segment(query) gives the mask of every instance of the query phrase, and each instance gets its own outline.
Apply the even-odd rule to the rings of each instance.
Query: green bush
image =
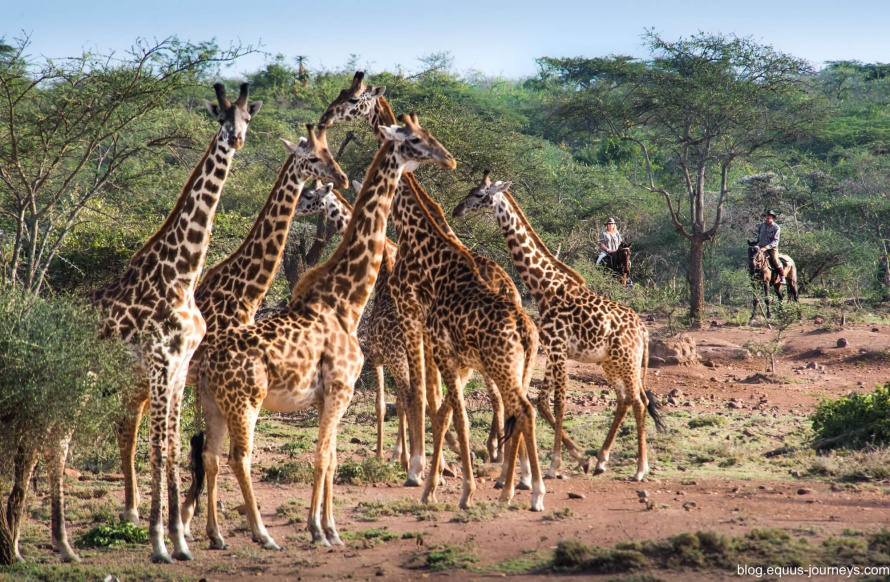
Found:
[[[833,447],[860,448],[866,445],[881,445],[890,443],[890,383],[886,383],[882,386],[877,386],[873,393],[867,394],[852,393],[836,400],[824,400],[818,404],[810,418],[816,437],[822,439],[844,437],[831,444]]]
[[[406,475],[398,463],[389,463],[383,460],[375,458],[369,458],[359,462],[347,460],[337,466],[337,479],[339,483],[354,485],[401,481],[405,479]]]
[[[109,547],[117,547],[125,545],[132,545],[146,543],[148,542],[148,536],[146,530],[135,525],[129,522],[123,522],[114,526],[103,525],[92,528],[79,538],[77,546],[86,548]]]
[[[289,462],[265,468],[262,480],[272,482],[287,484],[297,484],[295,483],[310,484],[314,482],[314,469],[311,463],[304,461],[298,461],[294,462]]]

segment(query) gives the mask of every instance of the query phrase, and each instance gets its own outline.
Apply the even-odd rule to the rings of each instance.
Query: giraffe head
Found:
[[[337,123],[348,121],[357,118],[368,118],[376,106],[376,102],[385,92],[386,86],[367,86],[364,82],[364,72],[357,71],[350,87],[342,90],[338,96],[329,106],[320,118],[319,123],[320,127],[330,127]]]
[[[306,189],[300,195],[294,214],[298,216],[312,215],[318,213],[324,213],[334,224],[338,231],[343,232],[352,216],[352,208],[338,191],[334,189],[334,184],[329,182],[325,185],[312,189]]]
[[[348,179],[329,150],[326,139],[326,129],[322,128],[316,133],[313,124],[307,124],[308,138],[301,137],[297,144],[281,139],[287,150],[294,155],[294,166],[300,179],[304,181],[313,178],[323,181],[331,181],[345,188],[348,187]]]
[[[402,114],[399,119],[404,125],[383,126],[379,128],[385,140],[393,142],[396,155],[404,166],[405,172],[412,172],[422,163],[433,163],[447,169],[452,169],[456,168],[456,162],[452,155],[425,129],[420,126],[416,114],[406,115]]]
[[[452,213],[453,217],[460,217],[472,212],[488,209],[494,209],[501,198],[500,194],[508,189],[512,186],[512,182],[505,182],[499,181],[492,183],[490,179],[490,171],[485,171],[483,178],[479,185],[473,188],[467,196],[457,205]]]
[[[214,87],[218,103],[207,102],[207,110],[217,119],[221,126],[220,136],[229,146],[239,150],[244,144],[248,125],[252,118],[260,109],[263,103],[262,101],[247,102],[249,83],[243,83],[240,88],[240,93],[238,98],[234,103],[227,100],[225,86],[221,83],[216,83]]]

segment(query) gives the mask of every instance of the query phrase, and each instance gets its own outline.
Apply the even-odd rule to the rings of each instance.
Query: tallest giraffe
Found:
[[[152,545],[152,562],[161,563],[193,559],[185,540],[179,505],[179,423],[182,398],[189,361],[204,336],[206,324],[195,302],[194,291],[204,265],[212,226],[222,190],[232,164],[235,152],[243,147],[249,122],[260,109],[262,102],[247,102],[249,84],[242,83],[237,101],[229,102],[223,85],[218,83],[214,87],[218,103],[207,103],[208,111],[219,121],[220,127],[200,161],[191,174],[173,208],[162,226],[132,258],[122,276],[89,294],[91,301],[106,313],[102,334],[107,336],[116,335],[131,345],[136,356],[137,366],[149,393],[151,489],[149,537]],[[167,551],[162,520],[165,488],[169,513],[169,535],[174,547],[172,557]]]

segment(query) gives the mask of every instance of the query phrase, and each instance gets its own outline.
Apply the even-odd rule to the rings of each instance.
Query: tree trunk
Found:
[[[690,242],[689,284],[690,290],[690,309],[689,313],[692,325],[699,328],[703,317],[704,305],[703,274],[703,265],[704,241],[694,235]]]
[[[882,245],[883,253],[882,260],[884,272],[884,279],[883,281],[884,285],[890,288],[890,253],[888,250],[887,240],[882,240]]]

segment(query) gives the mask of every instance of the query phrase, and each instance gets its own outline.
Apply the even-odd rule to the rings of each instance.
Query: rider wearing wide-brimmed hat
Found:
[[[610,217],[606,223],[605,229],[600,235],[599,240],[600,252],[596,264],[599,264],[609,253],[613,253],[619,249],[622,239],[621,235],[617,229],[617,224],[614,218]]]
[[[772,210],[768,210],[763,215],[764,221],[758,226],[758,234],[757,245],[768,256],[771,267],[774,271],[782,274],[783,284],[784,282],[784,273],[778,258],[778,246],[780,238],[780,226],[774,222],[778,215]]]

